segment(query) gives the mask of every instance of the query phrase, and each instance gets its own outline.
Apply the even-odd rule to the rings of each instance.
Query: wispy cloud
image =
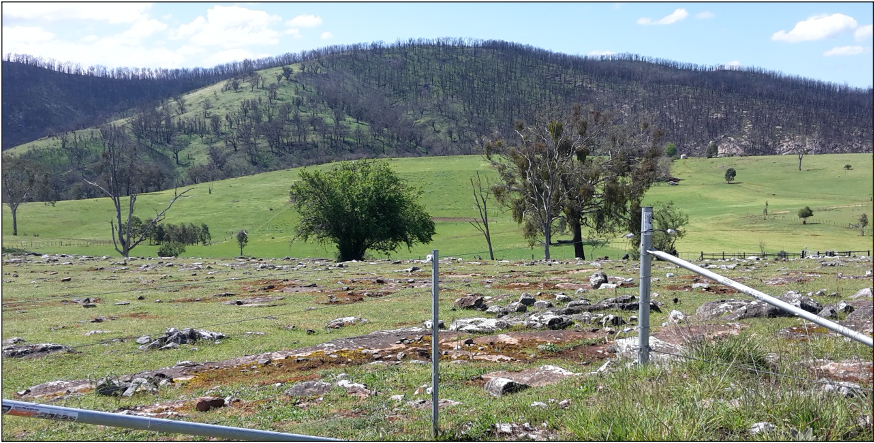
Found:
[[[797,23],[793,29],[788,32],[781,30],[773,34],[771,38],[774,41],[782,41],[793,43],[825,39],[842,33],[851,31],[858,26],[856,20],[851,17],[838,13],[830,15],[819,15],[811,17],[806,20]]]
[[[333,36],[334,35],[330,32],[323,32],[320,37],[323,40],[327,40],[332,38]]]
[[[695,15],[696,20],[697,19],[710,19],[715,17],[714,13],[708,11],[704,11]]]
[[[859,27],[855,30],[854,35],[856,41],[861,42],[867,38],[872,36],[872,32],[874,32],[874,25],[867,25]]]
[[[286,25],[296,28],[309,28],[316,27],[322,24],[322,20],[321,17],[313,15],[299,15],[286,22]]]
[[[864,52],[864,48],[861,46],[844,46],[833,48],[823,53],[823,56],[829,57],[830,56],[849,56],[862,54]]]
[[[255,10],[237,6],[227,6],[217,5],[207,11],[206,17],[200,16],[189,23],[181,25],[171,36],[175,39],[187,40],[189,44],[205,47],[239,48],[254,45],[276,45],[279,41],[279,33],[272,28],[272,24],[281,20],[279,16],[272,15],[264,11]]]
[[[658,20],[653,20],[650,18],[645,17],[637,20],[637,24],[644,25],[663,25],[672,24],[676,22],[680,21],[684,19],[689,15],[687,11],[683,8],[679,8],[672,13]]]
[[[302,37],[300,28],[314,28],[320,26],[323,22],[320,16],[303,14],[305,15],[299,15],[285,22],[285,25],[290,27],[283,33],[293,36],[293,38],[298,38]]]

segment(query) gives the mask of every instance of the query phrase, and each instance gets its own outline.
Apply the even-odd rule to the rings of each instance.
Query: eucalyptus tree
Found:
[[[18,236],[17,211],[22,202],[35,201],[41,198],[54,205],[54,200],[48,197],[50,191],[49,184],[48,170],[38,162],[29,159],[7,155],[3,155],[2,164],[2,202],[9,206],[12,219],[12,236]]]
[[[655,180],[657,161],[662,152],[658,145],[663,132],[648,123],[626,123],[618,121],[611,114],[594,111],[584,114],[578,105],[566,121],[554,120],[526,127],[520,122],[516,124],[517,143],[508,146],[499,140],[486,144],[486,157],[497,171],[502,182],[494,187],[496,199],[511,210],[515,221],[523,226],[523,234],[532,246],[540,241],[544,248],[544,258],[549,260],[553,234],[567,226],[573,235],[575,257],[585,258],[582,235],[583,226],[595,235],[605,235],[627,226],[631,209],[639,204],[645,192]]]

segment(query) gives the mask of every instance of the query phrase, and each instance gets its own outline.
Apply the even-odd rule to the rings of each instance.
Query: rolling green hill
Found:
[[[864,213],[871,219],[873,166],[870,153],[805,156],[802,171],[798,171],[795,156],[774,156],[676,160],[671,173],[681,179],[679,186],[657,185],[648,192],[643,204],[671,200],[689,216],[688,235],[676,244],[683,257],[701,252],[759,252],[761,244],[766,252],[811,250],[872,250],[871,226],[861,236],[859,229],[848,228]],[[165,223],[207,223],[213,236],[213,245],[188,247],[184,256],[203,257],[228,257],[240,254],[233,236],[240,229],[248,229],[249,241],[244,254],[259,257],[334,257],[333,247],[292,241],[296,214],[287,203],[289,187],[299,170],[289,169],[195,185],[170,211]],[[408,158],[389,160],[400,175],[424,190],[423,204],[436,221],[437,233],[432,244],[399,250],[394,258],[422,258],[433,249],[439,249],[442,256],[471,257],[488,255],[485,240],[469,223],[476,215],[468,179],[478,170],[494,178],[489,166],[480,156],[449,156],[437,158]],[[21,248],[43,253],[70,253],[92,255],[117,255],[110,244],[96,244],[110,240],[111,203],[105,198],[59,202],[54,206],[38,203],[24,203],[19,209],[19,237],[11,236],[9,209],[3,205],[3,246]],[[492,227],[496,259],[542,258],[542,249],[530,249],[508,213],[495,211]],[[140,195],[136,212],[144,217],[162,209],[174,194],[172,190]],[[591,245],[586,245],[587,258],[606,255],[618,259],[631,245],[618,235],[607,245],[593,250]],[[134,256],[155,256],[157,247],[142,244],[132,251]],[[796,212],[805,206],[811,206],[815,215],[803,226]],[[558,259],[571,258],[572,246],[554,247],[553,256]],[[724,169],[730,167],[737,169],[736,181],[729,185],[724,179]],[[769,217],[762,216],[767,201]]]
[[[872,148],[873,92],[752,69],[726,70],[625,54],[607,57],[569,56],[509,42],[442,39],[379,44],[343,46],[256,62],[244,62],[219,72],[175,73],[161,81],[178,77],[199,86],[182,94],[168,86],[162,95],[123,94],[131,106],[114,122],[128,128],[132,140],[155,167],[145,191],[167,190],[173,187],[345,159],[479,154],[484,137],[510,138],[515,120],[529,122],[566,114],[578,103],[586,110],[611,111],[615,116],[648,120],[665,131],[664,141],[676,144],[679,154],[702,156],[711,141],[724,153],[747,155],[780,154],[806,143],[817,153],[870,152]],[[30,156],[51,169],[58,200],[97,197],[96,189],[83,184],[97,166],[101,145],[99,132],[92,127],[58,133],[8,150],[12,154]],[[46,100],[23,96],[7,101],[7,92],[16,90],[14,81],[4,91],[4,116],[9,109],[24,122],[34,122],[47,113],[34,106]],[[61,91],[78,89],[75,75],[40,76],[40,92],[50,83]],[[82,97],[71,93],[55,94],[49,110],[68,109],[63,97]],[[124,83],[131,73],[122,72],[104,80]],[[222,78],[216,83],[196,83],[206,78]],[[65,83],[51,83],[55,77],[63,78]],[[145,87],[152,83],[138,80]]]

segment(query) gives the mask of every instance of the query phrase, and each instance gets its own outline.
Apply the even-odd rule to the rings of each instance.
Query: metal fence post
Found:
[[[439,407],[438,384],[439,376],[438,372],[439,358],[439,343],[438,339],[439,325],[438,305],[439,297],[439,265],[438,250],[432,250],[432,254],[431,258],[432,264],[432,384],[432,435],[435,440],[438,434],[438,411]]]
[[[652,247],[652,207],[643,207],[642,212],[641,229],[640,262],[639,303],[639,337],[638,364],[642,365],[648,363],[649,359],[649,340],[650,318],[650,286],[651,258],[648,252]]]

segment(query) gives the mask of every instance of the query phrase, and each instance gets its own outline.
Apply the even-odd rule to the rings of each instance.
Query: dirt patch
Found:
[[[791,272],[784,275],[780,276],[767,280],[763,280],[762,283],[769,285],[780,285],[802,283],[806,283],[812,281],[820,275]]]
[[[144,313],[140,312],[134,312],[132,313],[122,314],[118,317],[128,318],[147,319],[151,319],[158,318],[158,316]]]
[[[241,290],[249,292],[273,292],[298,293],[321,292],[322,290],[316,283],[307,283],[294,280],[284,279],[275,279],[273,280],[264,280],[252,282],[251,284],[241,286]]]

